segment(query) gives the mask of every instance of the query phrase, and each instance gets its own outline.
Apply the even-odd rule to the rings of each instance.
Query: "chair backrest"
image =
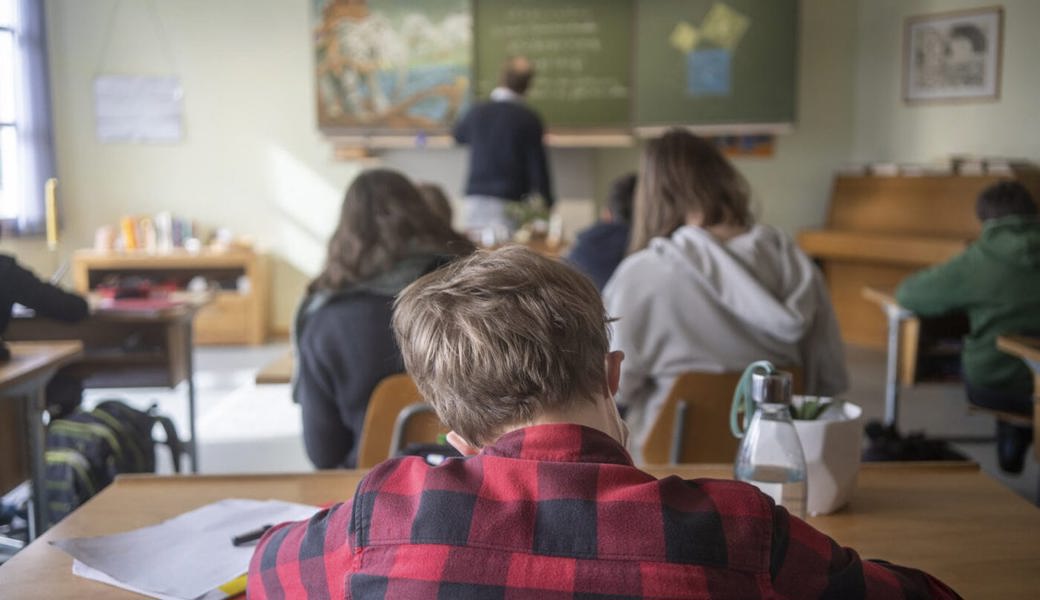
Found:
[[[710,463],[733,463],[740,441],[730,433],[729,420],[733,394],[741,376],[739,372],[714,373],[686,372],[680,375],[672,386],[664,405],[651,427],[647,440],[642,449],[643,460],[648,464]],[[783,368],[793,374],[793,389],[797,394],[802,388],[802,374],[799,368]]]
[[[357,468],[370,468],[390,457],[400,449],[412,443],[435,443],[439,435],[448,431],[433,411],[425,409],[426,405],[410,376],[406,374],[396,374],[383,379],[374,389],[369,401],[359,442]]]

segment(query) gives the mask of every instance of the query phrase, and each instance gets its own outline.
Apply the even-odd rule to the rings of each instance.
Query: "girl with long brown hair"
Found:
[[[770,360],[782,367],[802,367],[808,395],[834,395],[848,388],[843,349],[836,320],[821,274],[789,236],[770,226],[756,223],[750,209],[749,184],[711,142],[682,129],[673,129],[648,143],[642,156],[629,257],[623,261],[603,292],[609,315],[619,318],[614,327],[614,348],[625,352],[618,400],[625,408],[635,450],[640,448],[675,378],[683,372],[739,372],[754,360]]]
[[[356,462],[356,448],[370,394],[381,378],[404,371],[400,353],[391,335],[390,324],[393,298],[408,284],[452,258],[473,252],[473,244],[432,212],[414,185],[404,175],[388,169],[374,169],[361,173],[349,187],[344,198],[339,224],[329,242],[327,260],[320,274],[310,284],[296,316],[293,334],[298,368],[294,378],[293,397],[301,404],[305,445],[309,457],[317,468],[353,467]]]

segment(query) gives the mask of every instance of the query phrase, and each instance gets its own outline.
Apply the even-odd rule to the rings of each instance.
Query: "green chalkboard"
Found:
[[[485,98],[498,83],[501,69],[507,55],[525,55],[535,63],[536,76],[528,95],[529,102],[554,130],[579,129],[625,129],[632,125],[632,73],[633,49],[632,24],[634,9],[632,0],[477,0],[473,3],[475,50],[473,61],[476,97]]]
[[[355,3],[336,0],[312,0],[315,37],[315,71],[319,124],[324,131],[405,134],[446,132],[473,99],[485,99],[498,82],[506,56],[525,55],[535,63],[537,74],[527,99],[555,133],[618,132],[673,125],[769,125],[794,123],[796,117],[798,0],[370,0]]]
[[[635,96],[633,122],[634,126],[660,126],[672,124],[794,124],[796,113],[796,87],[798,0],[644,0],[636,3],[635,43],[637,48],[634,75]]]

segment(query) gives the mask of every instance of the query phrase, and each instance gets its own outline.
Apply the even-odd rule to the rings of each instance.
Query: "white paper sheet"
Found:
[[[96,137],[101,143],[120,142],[179,142],[182,137],[182,87],[178,77],[154,77],[107,75],[97,77],[94,82]]]
[[[51,541],[83,565],[73,573],[101,581],[97,573],[108,577],[108,583],[143,594],[167,598],[196,599],[217,587],[246,572],[254,547],[233,547],[230,538],[266,525],[309,518],[317,511],[317,507],[271,500],[265,501],[237,499],[228,499],[207,505],[159,524],[115,535]]]

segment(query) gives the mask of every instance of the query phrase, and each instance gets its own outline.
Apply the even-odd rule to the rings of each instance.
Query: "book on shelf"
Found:
[[[899,171],[900,175],[908,177],[941,176],[945,176],[953,174],[948,166],[941,165],[909,163],[899,165]]]
[[[893,162],[874,162],[876,163],[871,163],[870,168],[871,173],[876,176],[890,177],[899,175],[900,170],[898,164]]]

